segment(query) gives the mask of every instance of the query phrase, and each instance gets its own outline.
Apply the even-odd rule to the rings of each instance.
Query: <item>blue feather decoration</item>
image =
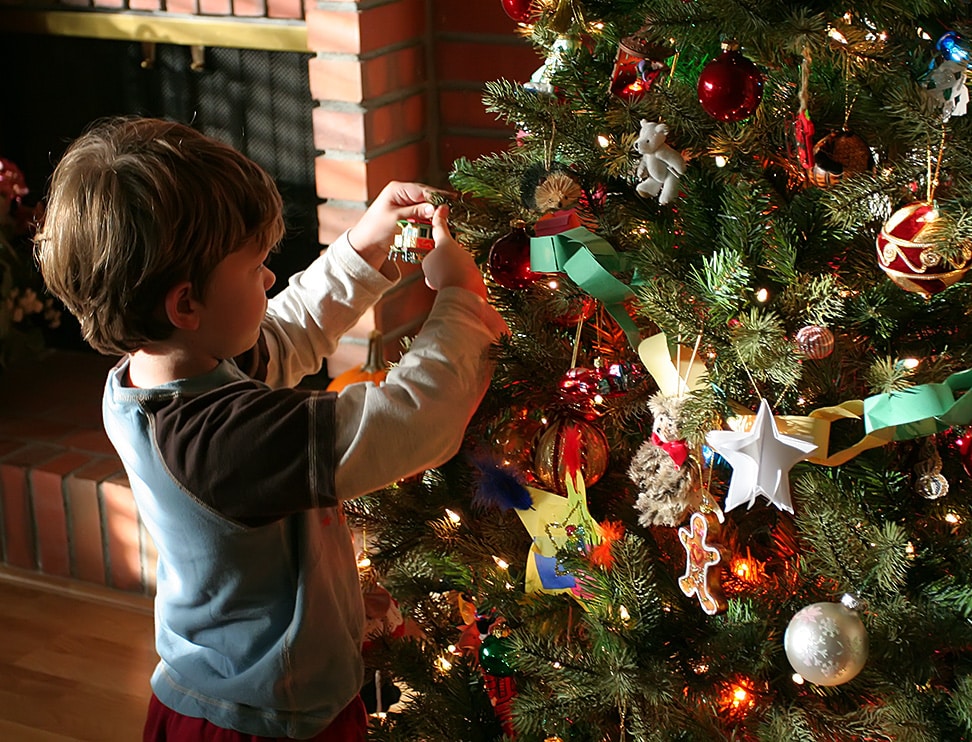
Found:
[[[482,507],[495,506],[504,511],[514,508],[522,510],[531,508],[533,504],[532,497],[518,473],[511,468],[503,466],[486,456],[479,456],[472,461],[479,471],[478,484],[473,499],[473,504]]]

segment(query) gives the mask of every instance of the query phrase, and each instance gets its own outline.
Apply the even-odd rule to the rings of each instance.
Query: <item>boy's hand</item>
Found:
[[[422,261],[422,267],[426,277],[426,282],[429,287],[436,290],[452,286],[465,288],[486,299],[487,293],[482,274],[472,257],[452,236],[446,221],[449,213],[448,205],[441,205],[436,208],[432,217],[433,238],[436,246]]]
[[[447,192],[419,183],[407,183],[392,181],[386,185],[361,218],[348,232],[348,240],[356,251],[375,268],[379,268],[387,257],[395,236],[398,231],[398,220],[410,218],[428,220],[433,216],[434,206],[428,201],[430,194]]]

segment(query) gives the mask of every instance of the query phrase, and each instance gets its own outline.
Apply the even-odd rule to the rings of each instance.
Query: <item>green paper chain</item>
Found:
[[[588,294],[602,302],[605,309],[622,329],[633,348],[637,349],[640,339],[640,332],[624,304],[635,296],[630,286],[612,275],[627,268],[627,260],[617,253],[607,241],[583,227],[576,227],[557,234],[530,238],[530,266],[532,271],[542,273],[564,273]],[[632,285],[636,285],[636,279],[632,279]]]

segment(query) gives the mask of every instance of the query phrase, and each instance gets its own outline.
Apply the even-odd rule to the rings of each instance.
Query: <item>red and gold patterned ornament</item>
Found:
[[[703,610],[711,616],[725,611],[728,607],[721,588],[721,576],[723,557],[723,549],[716,541],[720,526],[717,516],[713,513],[694,512],[690,517],[689,524],[678,529],[679,539],[686,553],[686,566],[684,575],[678,579],[679,588],[688,597],[696,596]]]
[[[796,336],[796,343],[801,353],[809,359],[818,360],[825,358],[833,352],[835,343],[834,335],[828,328],[816,325],[810,325],[799,330]]]
[[[876,240],[877,254],[880,266],[892,281],[903,289],[928,297],[941,291],[962,279],[972,262],[972,250],[967,243],[961,247],[961,260],[954,265],[945,260],[938,249],[939,245],[932,236],[934,222],[938,217],[938,211],[932,202],[918,200],[895,212],[881,230]]]

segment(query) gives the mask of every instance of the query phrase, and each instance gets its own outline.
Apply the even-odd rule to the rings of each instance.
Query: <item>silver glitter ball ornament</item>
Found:
[[[784,638],[785,652],[792,667],[807,681],[820,685],[829,686],[840,685],[854,678],[865,665],[868,655],[868,637],[863,623],[857,613],[841,603],[819,602],[807,606],[796,613],[787,627]]]

